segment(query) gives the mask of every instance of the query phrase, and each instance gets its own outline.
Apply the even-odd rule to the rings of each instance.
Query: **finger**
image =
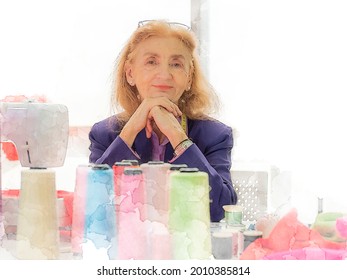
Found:
[[[173,107],[175,111],[174,115],[177,117],[177,116],[181,116],[182,114],[182,113],[179,107],[174,103],[173,102]]]
[[[178,116],[182,116],[183,113],[182,112],[177,105],[177,114]]]
[[[171,113],[175,116],[177,117],[182,115],[182,113],[178,106],[173,101],[166,97],[153,97],[145,100],[148,102],[146,102],[149,106],[149,111],[151,111],[154,107],[159,106],[166,109],[167,111]]]
[[[167,111],[171,113],[176,117],[181,116],[182,114],[181,110],[179,108],[176,104],[172,103],[167,106],[168,107],[162,106],[162,107],[167,110]]]

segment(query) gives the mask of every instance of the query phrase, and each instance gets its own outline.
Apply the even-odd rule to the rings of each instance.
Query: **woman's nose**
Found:
[[[165,79],[172,78],[172,73],[171,69],[172,70],[169,65],[166,65],[162,64],[157,68],[158,72],[157,70],[157,75],[161,77],[162,78],[167,78]]]

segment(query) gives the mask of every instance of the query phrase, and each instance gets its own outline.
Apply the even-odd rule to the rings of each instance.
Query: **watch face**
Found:
[[[179,155],[183,152],[194,143],[191,140],[187,139],[185,141],[181,142],[175,150],[174,152],[175,156]]]
[[[192,145],[192,141],[188,139],[187,141],[186,139],[186,141],[182,143],[182,148],[185,149],[186,149]]]

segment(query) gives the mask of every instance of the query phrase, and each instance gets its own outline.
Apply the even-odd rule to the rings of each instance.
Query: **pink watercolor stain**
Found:
[[[317,231],[309,228],[297,220],[297,211],[293,208],[289,213],[279,220],[271,232],[268,238],[259,238],[249,245],[239,258],[242,260],[269,259],[274,260],[282,260],[286,259],[303,260],[313,259],[318,260],[326,260],[330,259],[334,260],[339,259],[345,259],[347,256],[346,242],[334,242],[327,240]]]

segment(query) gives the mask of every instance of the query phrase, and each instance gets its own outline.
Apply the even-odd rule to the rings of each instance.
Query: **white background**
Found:
[[[209,58],[211,67],[209,71],[211,81],[223,99],[224,109],[221,118],[237,130],[236,146],[234,152],[234,159],[267,161],[285,170],[291,170],[292,201],[301,214],[307,213],[306,219],[312,219],[316,214],[318,196],[324,197],[324,211],[347,211],[347,186],[346,177],[347,141],[346,124],[347,114],[345,97],[347,92],[347,1],[313,1],[303,0],[281,1],[272,0],[254,1],[234,1],[220,0],[210,1],[209,18],[211,24]]]

